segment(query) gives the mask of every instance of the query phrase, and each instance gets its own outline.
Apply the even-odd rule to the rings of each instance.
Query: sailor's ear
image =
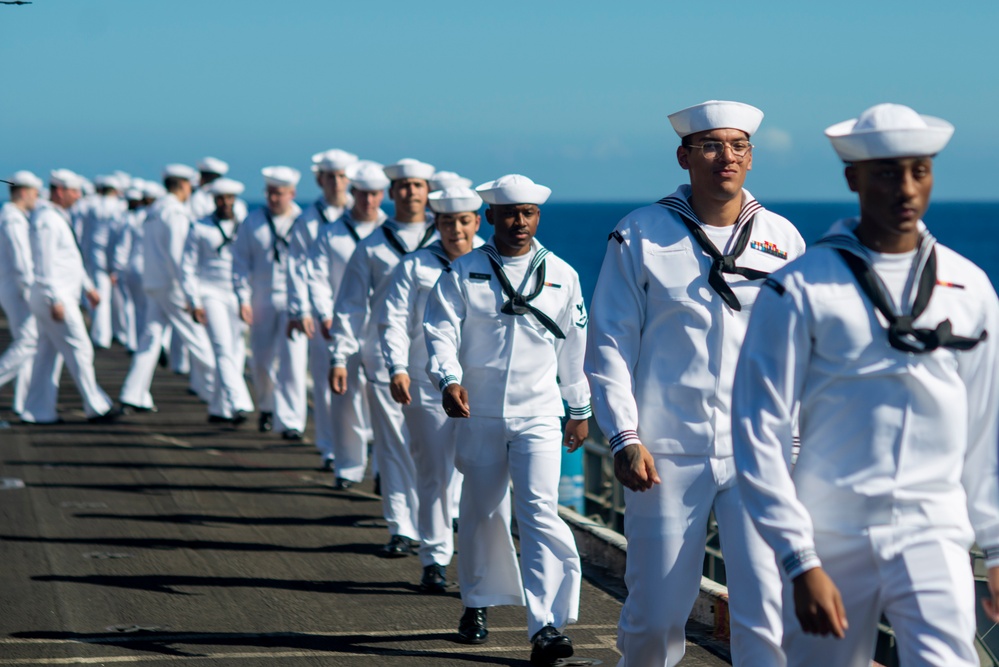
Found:
[[[854,192],[858,192],[858,185],[857,170],[855,166],[851,164],[847,164],[844,169],[844,174],[850,191]]]
[[[681,145],[677,147],[676,155],[678,163],[681,168],[685,170],[689,170],[689,151],[685,146]]]

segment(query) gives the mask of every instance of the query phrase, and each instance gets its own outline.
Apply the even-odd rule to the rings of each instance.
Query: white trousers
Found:
[[[5,313],[12,341],[0,358],[0,388],[14,380],[13,411],[18,414],[22,412],[31,377],[33,360],[37,349],[38,337],[37,325],[28,303],[16,285],[0,285],[0,305]]]
[[[528,638],[548,624],[560,629],[577,621],[581,583],[581,563],[572,533],[557,512],[557,497],[560,473],[562,433],[558,417],[506,418],[471,417],[457,420],[455,465],[464,475],[460,509],[461,523],[458,535],[459,557],[458,574],[464,607],[486,607],[500,605],[524,605],[526,600]],[[509,499],[511,481],[513,488],[513,505],[518,523],[521,555],[519,566],[510,531]]]
[[[322,457],[332,459],[336,457],[333,451],[334,435],[334,419],[331,401],[333,394],[329,386],[328,378],[331,359],[328,340],[324,338],[319,330],[321,326],[317,317],[312,315],[317,329],[312,338],[308,340],[308,366],[312,381],[313,419],[315,435],[315,444]]]
[[[57,406],[59,381],[63,359],[81,396],[86,417],[94,417],[107,413],[112,407],[112,402],[97,383],[93,365],[94,350],[76,299],[72,297],[63,297],[64,315],[63,322],[57,322],[51,318],[51,309],[40,289],[32,288],[30,306],[37,324],[39,336],[29,389],[21,416],[26,421],[36,423],[52,423],[58,420]]]
[[[210,415],[229,418],[237,411],[253,412],[253,402],[244,375],[246,353],[244,337],[246,326],[239,316],[238,300],[233,292],[221,293],[206,290],[203,297],[203,305],[206,315],[206,329],[215,358],[216,367],[214,389],[208,411]]]
[[[190,314],[186,312],[183,295],[176,291],[164,289],[147,291],[146,324],[141,336],[138,349],[132,359],[130,368],[122,387],[120,395],[120,402],[149,409],[154,406],[150,388],[161,350],[165,328],[170,326],[172,338],[182,340],[190,350],[192,359],[192,387],[204,401],[210,400],[214,382],[215,366],[214,356],[204,327],[194,321]]]
[[[117,279],[112,286],[112,328],[114,339],[124,346],[128,346],[130,331],[134,326],[134,306],[131,302],[131,295],[124,283],[122,275],[118,274]]]
[[[368,401],[368,383],[360,363],[360,355],[353,355],[348,361],[348,388],[344,395],[329,394],[329,422],[331,426],[331,445],[327,452],[320,446],[320,452],[325,456],[331,456],[335,462],[336,476],[355,482],[362,481],[368,461],[368,442],[371,434]],[[317,407],[316,428],[318,434],[320,421]],[[328,389],[328,376],[321,383]],[[318,376],[314,376],[314,383],[320,383]]]
[[[790,666],[835,665],[839,667],[866,667],[870,664],[876,640],[877,624],[882,614],[887,617],[896,635],[900,664],[933,667],[977,667],[979,662],[974,643],[976,624],[974,582],[966,543],[950,539],[939,531],[925,528],[878,526],[870,528],[868,534],[847,536],[816,533],[816,548],[825,570],[840,590],[849,624],[845,639],[840,640],[803,634],[794,613],[791,584],[787,584],[785,598],[785,648]]]
[[[374,443],[374,454],[377,461],[384,517],[388,524],[390,535],[400,535],[414,540],[419,537],[418,524],[419,501],[416,492],[415,467],[410,448],[410,437],[401,406],[392,399],[389,384],[368,378],[368,387]]]
[[[622,610],[618,630],[619,667],[673,666],[680,662],[685,652],[685,625],[697,596],[702,572],[709,514],[714,509],[724,555],[729,595],[733,666],[780,667],[786,663],[782,652],[781,579],[773,552],[757,532],[741,501],[733,458],[654,455],[654,461],[662,483],[644,492],[625,491],[626,508],[624,525],[628,546],[625,579],[629,593]]]
[[[463,477],[454,466],[456,420],[448,419],[441,405],[422,406],[412,405],[402,407],[411,440],[411,450],[416,472],[416,488],[418,499],[419,553],[422,566],[435,564],[447,566],[450,562],[454,551],[452,521],[454,517],[453,499],[456,486],[461,487]]]
[[[97,306],[91,309],[91,326],[90,333],[93,345],[105,349],[110,347],[112,340],[112,284],[109,274],[102,270],[95,270],[93,274],[95,288],[99,295],[100,300]]]
[[[283,305],[276,309],[273,303],[253,302],[253,323],[250,328],[250,342],[252,354],[251,369],[257,405],[260,411],[274,413],[274,431],[281,432],[295,430],[303,433],[306,425],[308,403],[306,373],[308,350],[308,339],[297,331],[290,340],[286,334],[288,318]]]
[[[142,287],[141,274],[129,268],[121,275],[119,284],[124,286],[124,290],[128,295],[126,302],[126,316],[127,320],[126,339],[126,347],[134,353],[138,348],[140,334],[145,328],[146,295]]]

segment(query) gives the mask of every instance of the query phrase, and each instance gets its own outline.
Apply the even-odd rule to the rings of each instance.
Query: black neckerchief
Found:
[[[283,245],[287,249],[289,245],[289,239],[278,234],[272,215],[268,208],[264,206],[263,211],[272,237],[273,259],[276,263],[281,261],[281,257],[279,245]]]
[[[699,246],[713,261],[708,271],[708,283],[729,307],[736,311],[741,311],[741,304],[724,277],[723,273],[738,274],[750,280],[766,278],[770,273],[737,265],[735,260],[742,255],[748,246],[756,213],[764,208],[754,199],[750,198],[743,206],[735,223],[738,230],[734,245],[730,254],[722,254],[703,230],[700,222],[687,200],[680,196],[673,194],[662,199],[657,203],[674,212],[683,222]]]
[[[406,249],[404,245],[397,235],[394,226],[387,223],[382,225],[388,244],[401,256],[407,255],[410,251]],[[422,239],[414,250],[423,248],[431,238],[436,230],[434,225],[430,225],[426,230]]]
[[[223,239],[222,243],[216,248],[217,255],[220,255],[224,247],[233,241],[234,236],[227,236],[221,224],[221,220],[215,212],[211,217],[213,223],[220,233]],[[234,227],[234,233],[235,231],[235,225]]]
[[[451,268],[451,260],[444,249],[440,242],[435,243],[427,246],[427,250],[437,258],[445,272],[450,272]]]
[[[889,323],[887,332],[889,344],[897,350],[918,354],[931,352],[941,347],[958,350],[970,350],[989,337],[985,329],[976,339],[953,335],[950,320],[946,318],[933,329],[917,329],[912,324],[925,311],[937,282],[935,240],[925,229],[921,234],[917,253],[912,270],[916,272],[916,295],[909,315],[896,313],[886,287],[871,265],[867,249],[853,235],[839,234],[825,237],[816,244],[831,247],[837,251],[852,273],[863,292]]]
[[[526,296],[516,291],[511,284],[502,267],[502,260],[497,250],[494,246],[488,244],[481,247],[491,262],[494,272],[504,293],[508,299],[501,308],[502,313],[510,315],[521,316],[530,313],[534,315],[542,325],[557,339],[564,339],[565,335],[555,322],[545,313],[529,303],[539,296],[545,286],[546,270],[545,258],[550,252],[540,246],[533,259],[526,275],[535,274],[536,284],[531,294]]]
[[[345,212],[341,217],[341,221],[342,220],[348,232],[355,244],[359,243],[361,239],[359,235],[356,230],[356,228],[351,222],[350,214]]]

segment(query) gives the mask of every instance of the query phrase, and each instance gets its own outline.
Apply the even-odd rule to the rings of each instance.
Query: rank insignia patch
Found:
[[[782,259],[787,259],[787,252],[779,249],[775,244],[768,241],[759,242],[757,241],[751,241],[750,246],[752,249],[772,255]]]
[[[965,286],[963,285],[941,280],[938,280],[936,283],[937,286],[947,287],[957,289],[965,289]]]

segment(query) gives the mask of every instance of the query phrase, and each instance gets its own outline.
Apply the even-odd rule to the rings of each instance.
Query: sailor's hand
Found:
[[[322,319],[321,322],[321,327],[320,331],[324,339],[328,340],[332,340],[331,331],[332,323],[332,319]]]
[[[582,446],[588,435],[588,419],[579,420],[573,419],[569,419],[566,424],[564,437],[563,446],[567,447],[567,452],[572,453]]]
[[[253,325],[253,312],[252,307],[248,304],[240,304],[240,317],[243,322],[248,325]]]
[[[348,378],[347,369],[344,367],[331,367],[329,374],[329,382],[331,390],[338,395],[343,395],[346,393],[348,386]]]
[[[999,566],[989,568],[987,575],[987,581],[990,597],[983,598],[982,602],[983,608],[990,619],[994,622],[999,623]]]
[[[111,273],[109,275],[112,286],[117,286],[118,284],[118,278],[117,273]]]
[[[287,338],[292,339],[295,332],[300,332],[304,333],[305,331],[302,320],[297,318],[293,319],[289,319],[287,325],[286,330],[286,334]]]
[[[444,410],[447,416],[451,418],[466,418],[470,416],[470,410],[468,400],[468,395],[466,389],[459,384],[454,383],[447,386],[443,391],[442,402]]]
[[[100,295],[96,289],[91,289],[86,291],[85,295],[88,302],[92,308],[96,308],[101,300]]]
[[[848,624],[841,596],[836,586],[821,567],[808,570],[797,576],[793,581],[795,613],[804,633],[826,636],[831,634],[840,639],[844,638],[848,628]]]
[[[661,482],[655,467],[652,456],[643,444],[637,443],[626,446],[615,454],[614,461],[614,469],[616,478],[626,487],[633,491],[644,491]]]
[[[303,333],[305,334],[307,338],[312,339],[314,336],[316,327],[313,318],[310,316],[306,316],[301,319],[302,329]]]
[[[390,390],[393,400],[402,405],[409,405],[412,401],[411,396],[409,391],[411,380],[410,376],[406,373],[398,373],[392,376],[390,383]]]
[[[63,322],[65,318],[65,309],[64,305],[60,302],[56,302],[51,305],[50,310],[52,319],[56,322]]]
[[[191,312],[194,321],[204,326],[207,322],[207,317],[205,309],[202,307],[192,307]]]

